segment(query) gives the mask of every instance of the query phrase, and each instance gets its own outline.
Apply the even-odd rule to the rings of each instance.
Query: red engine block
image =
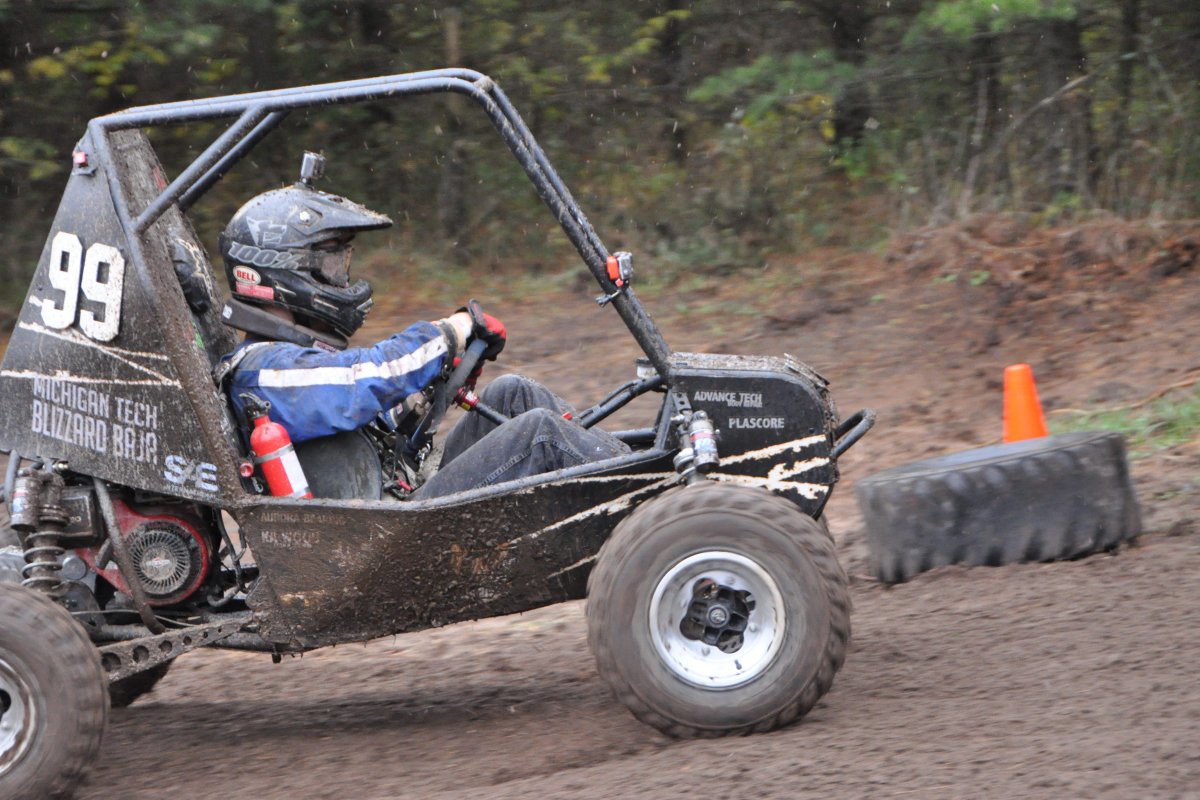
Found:
[[[168,606],[182,601],[194,593],[204,582],[208,575],[211,561],[211,549],[208,539],[201,532],[204,526],[198,518],[180,515],[176,509],[150,507],[135,510],[115,497],[113,503],[117,523],[122,537],[133,558],[135,569],[146,593],[148,603],[153,606]],[[94,571],[122,593],[130,594],[129,587],[121,574],[111,553],[111,543],[103,543],[99,547],[79,549],[75,551]],[[105,569],[98,568],[97,561],[103,556],[107,562]]]

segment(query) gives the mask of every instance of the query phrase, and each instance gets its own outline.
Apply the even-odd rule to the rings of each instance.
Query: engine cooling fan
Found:
[[[173,506],[133,507],[114,497],[113,504],[117,522],[131,560],[136,579],[144,591],[148,604],[158,607],[173,605],[187,599],[202,586],[209,573],[212,549],[206,527],[199,517]],[[130,591],[111,553],[111,542],[98,547],[76,551],[92,568],[118,591],[128,595]]]
[[[167,520],[158,520],[141,525],[133,531],[127,540],[136,575],[148,596],[156,600],[171,602],[182,597],[179,592],[188,588],[203,571],[205,566],[199,544],[194,536],[181,525]]]

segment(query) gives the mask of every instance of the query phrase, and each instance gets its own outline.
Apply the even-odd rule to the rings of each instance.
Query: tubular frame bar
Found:
[[[109,132],[132,128],[153,127],[234,116],[240,118],[226,130],[134,219],[122,199],[115,198],[117,213],[124,227],[138,234],[147,230],[174,202],[188,209],[283,120],[283,115],[293,110],[451,91],[469,96],[481,106],[606,295],[616,293],[612,303],[664,382],[671,385],[670,352],[665,340],[634,293],[627,287],[620,290],[608,279],[606,261],[609,253],[509,99],[489,77],[469,69],[445,69],[138,107],[91,120],[89,124],[93,149],[106,166],[115,197],[119,192],[106,139]]]
[[[234,149],[237,144],[245,139],[270,114],[259,106],[244,111],[236,122],[223,133],[173,181],[162,192],[134,221],[134,231],[139,234],[143,232],[153,223],[190,188],[194,186],[214,168],[220,160]]]
[[[177,203],[181,210],[185,212],[218,181],[251,149],[263,138],[277,127],[287,116],[287,112],[271,112],[248,134],[240,140],[213,166],[209,169],[186,191],[182,195]]]

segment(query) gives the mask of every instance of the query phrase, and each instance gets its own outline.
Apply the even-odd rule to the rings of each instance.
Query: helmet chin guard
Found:
[[[363,323],[372,305],[372,289],[365,280],[350,282],[351,240],[356,232],[389,227],[391,219],[337,195],[320,192],[312,187],[313,171],[310,166],[300,183],[258,195],[239,209],[218,240],[231,290],[238,300],[257,305],[275,305],[291,311],[302,325],[327,325],[341,337],[349,338]],[[310,153],[306,155],[306,165],[318,157]]]

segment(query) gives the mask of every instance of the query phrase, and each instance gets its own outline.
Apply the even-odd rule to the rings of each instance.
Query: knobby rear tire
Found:
[[[70,797],[95,759],[106,727],[109,707],[106,677],[96,648],[66,610],[47,597],[14,584],[0,583],[0,710],[0,796],[14,800],[39,800]]]

